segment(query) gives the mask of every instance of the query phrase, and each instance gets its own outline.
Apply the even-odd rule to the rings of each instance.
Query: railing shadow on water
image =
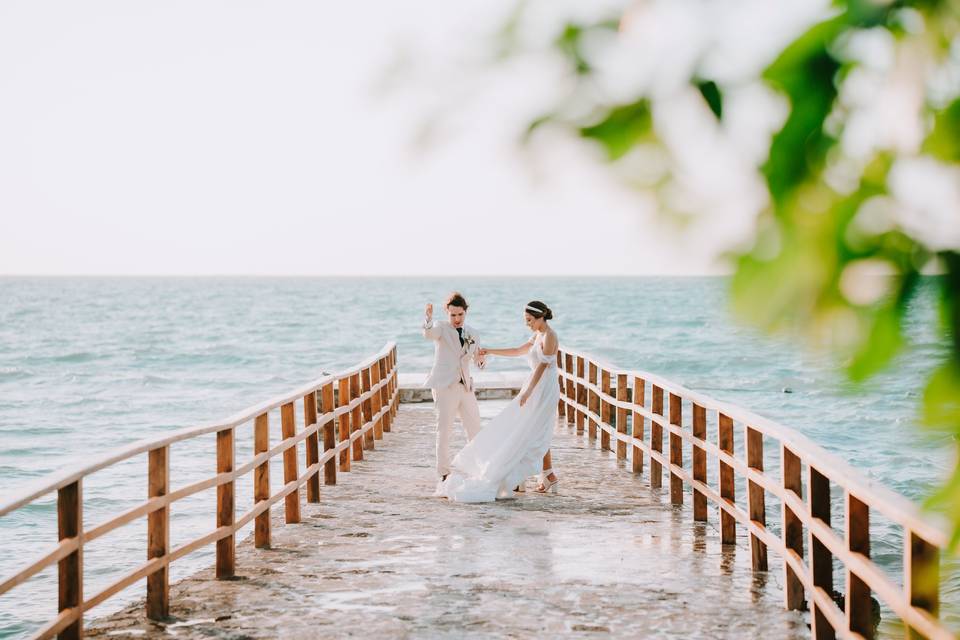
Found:
[[[306,502],[320,502],[320,476],[327,485],[336,484],[337,471],[346,471],[391,428],[399,404],[396,345],[391,342],[370,358],[345,371],[321,377],[289,393],[247,408],[224,421],[178,430],[158,439],[136,442],[78,466],[42,479],[27,489],[0,502],[0,517],[24,511],[56,492],[58,541],[47,553],[11,575],[0,577],[0,597],[10,599],[12,590],[48,568],[57,567],[58,615],[34,633],[36,638],[80,638],[83,634],[84,614],[142,579],[146,581],[146,613],[150,619],[163,619],[169,612],[169,566],[175,561],[209,545],[216,545],[215,575],[222,580],[234,578],[236,533],[252,521],[255,547],[268,548],[271,541],[271,507],[283,499],[285,523],[300,522],[301,487],[306,487]],[[83,479],[94,473],[117,466],[146,453],[148,499],[90,528],[84,526]],[[105,535],[146,517],[146,563],[131,569],[89,597],[84,594],[84,547]],[[170,445],[215,434],[216,475],[171,490]],[[173,548],[171,544],[170,527],[171,507],[177,502],[211,489],[216,491],[216,529]],[[253,502],[250,509],[237,517],[235,483],[252,472]],[[235,448],[236,430],[252,425],[253,457],[238,466]],[[283,485],[271,493],[271,460],[281,454],[283,459]],[[281,440],[270,447],[270,413],[279,409]],[[302,403],[301,420],[297,420],[296,403]],[[300,473],[300,459],[305,459],[305,469]]]
[[[736,544],[738,525],[748,533],[752,568],[758,577],[766,577],[769,566],[768,553],[782,566],[785,608],[795,611],[811,609],[810,622],[814,638],[874,638],[878,614],[871,593],[900,620],[908,637],[951,639],[957,636],[939,619],[940,557],[948,542],[945,525],[902,496],[870,480],[799,433],[734,405],[723,403],[647,372],[614,368],[594,356],[562,347],[557,355],[561,419],[611,452],[613,442],[618,460],[629,460],[632,473],[642,474],[647,460],[650,487],[661,487],[667,474],[671,504],[682,505],[685,493],[692,493],[692,511],[695,522],[707,522],[709,503],[717,507],[722,544]],[[903,529],[903,575],[892,577],[871,558],[871,513]],[[780,515],[778,522],[767,522],[768,496]],[[842,495],[842,505],[832,498],[832,487]],[[842,585],[833,583],[837,568],[842,576]],[[708,459],[714,469],[713,480],[708,480]],[[765,446],[776,446],[775,457]]]

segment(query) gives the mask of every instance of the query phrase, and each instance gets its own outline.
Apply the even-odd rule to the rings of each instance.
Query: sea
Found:
[[[816,350],[795,336],[771,337],[731,318],[727,277],[482,277],[270,278],[248,277],[0,277],[0,494],[5,500],[46,475],[137,440],[159,437],[173,430],[223,418],[243,408],[360,361],[395,340],[401,373],[428,371],[433,347],[419,333],[425,304],[433,303],[440,315],[446,294],[457,289],[469,300],[467,321],[485,347],[517,346],[528,338],[522,310],[529,300],[544,300],[554,311],[553,325],[565,347],[591,352],[616,366],[652,372],[718,399],[735,403],[801,432],[872,479],[920,504],[955,462],[956,443],[917,425],[925,377],[946,357],[947,348],[938,332],[935,283],[927,279],[911,304],[905,326],[910,345],[888,369],[860,386],[849,381],[836,355]],[[0,519],[0,581],[50,550],[57,540],[54,494]],[[84,482],[84,522],[88,528],[145,499],[145,455],[93,475]],[[106,535],[85,548],[85,596],[90,596],[145,560],[145,525],[142,520]],[[0,596],[0,638],[30,634],[56,614],[56,567]],[[213,493],[204,491],[177,505],[171,515],[172,545],[181,544],[213,528]],[[174,487],[210,476],[213,437],[173,447],[170,464]],[[879,516],[872,523],[875,560],[894,573],[902,566],[902,534]],[[173,581],[212,564],[214,548],[208,547],[172,565]],[[96,608],[92,615],[104,615],[143,595],[142,582]],[[494,357],[490,371],[521,371],[523,361]],[[955,609],[960,592],[952,579],[943,595],[946,609]],[[249,508],[250,491],[239,484],[237,513]],[[238,455],[250,442],[237,440]]]

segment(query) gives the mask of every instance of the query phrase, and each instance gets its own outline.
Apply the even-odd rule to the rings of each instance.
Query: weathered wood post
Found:
[[[382,421],[382,429],[383,433],[387,433],[391,431],[391,419],[390,402],[390,382],[387,378],[388,374],[387,358],[385,357],[379,360],[378,364],[379,374],[378,376],[380,380],[387,380],[386,384],[381,387],[380,394],[381,407],[387,407],[388,409],[384,414]]]
[[[811,530],[809,534],[811,569],[814,587],[823,589],[826,594],[833,594],[833,557],[826,545],[821,542]],[[829,479],[812,466],[808,466],[810,515],[820,520],[829,528],[831,521],[831,496]],[[836,636],[835,630],[821,610],[811,598],[811,635],[816,640],[833,640]]]
[[[748,484],[748,512],[750,520],[764,527],[766,526],[765,507],[765,492],[762,486],[749,479]],[[762,473],[763,469],[763,440],[762,433],[746,425],[746,449],[747,463],[750,468]],[[753,571],[766,571],[768,567],[766,544],[751,532],[750,542]]]
[[[235,480],[230,481],[217,485],[217,527],[232,527],[235,522]],[[228,536],[218,539],[216,545],[216,576],[219,580],[233,577],[235,573],[235,531]],[[234,429],[228,428],[217,432],[217,474],[225,474],[233,472],[235,456]]]
[[[873,639],[872,606],[869,586],[852,571],[848,565],[846,569],[846,614],[849,630],[861,634],[864,638]],[[858,553],[867,558],[870,558],[869,515],[869,506],[855,497],[848,490],[846,496],[846,537],[848,550],[853,553]]]
[[[339,443],[349,442],[351,433],[351,413],[349,410],[344,412],[338,417]],[[350,382],[349,377],[345,377],[339,380],[339,385],[337,401],[337,407],[341,408],[349,406],[350,402]],[[349,472],[351,469],[351,447],[348,445],[345,449],[341,450],[339,456],[339,468],[341,472]]]
[[[600,419],[604,427],[610,427],[611,419],[611,405],[606,399],[597,394],[600,410]],[[600,369],[601,390],[604,396],[610,396],[612,391],[611,382],[611,373],[604,369]],[[601,450],[611,450],[610,434],[606,429],[602,429],[600,435],[600,442]]]
[[[735,505],[735,479],[734,468],[729,464],[721,460],[719,464],[719,486],[721,497],[731,505]],[[733,420],[721,412],[718,417],[718,445],[721,451],[734,457],[734,435]],[[721,540],[723,544],[736,544],[736,520],[734,516],[721,508],[720,512],[721,532]]]
[[[661,424],[651,419],[651,450],[662,454],[663,450],[663,428]],[[652,403],[651,412],[661,417],[664,415],[664,393],[662,388],[656,385],[652,385]],[[660,461],[651,456],[650,467],[651,476],[650,481],[651,487],[658,488],[662,486],[662,465]]]
[[[370,424],[370,428],[364,432],[363,441],[363,448],[369,450],[375,449],[375,431],[374,427],[371,423],[373,414],[372,409],[372,397],[368,397],[361,402],[362,418],[362,423],[364,427]],[[363,368],[360,373],[360,393],[365,395],[372,390],[372,383],[371,368]]]
[[[645,379],[634,377],[632,402],[639,407],[645,407],[646,387]],[[643,441],[645,438],[645,431],[644,416],[636,411],[633,411],[631,433],[636,440]],[[635,444],[632,448],[632,472],[638,474],[642,474],[643,468],[643,449]]]
[[[576,421],[577,427],[575,432],[581,436],[584,432],[585,412],[584,411],[587,407],[588,399],[586,387],[582,382],[578,381],[576,385],[577,400],[578,406],[576,417]],[[583,380],[585,373],[585,364],[583,356],[577,356],[577,374],[578,380]]]
[[[682,397],[673,393],[669,393],[669,418],[670,424],[680,427],[682,423]],[[671,465],[682,467],[683,463],[682,454],[682,438],[671,431],[669,440],[670,456]],[[683,504],[683,482],[681,477],[674,472],[671,467],[670,476],[670,486],[671,504],[678,505]]]
[[[576,397],[575,384],[569,377],[566,380],[566,396],[570,402],[576,402]],[[567,374],[574,374],[575,371],[573,363],[573,355],[566,352],[564,360],[564,369]],[[572,404],[566,415],[568,425],[573,425],[576,420],[577,410]]]
[[[295,445],[283,451],[284,479],[285,486],[298,480],[298,449]],[[295,408],[292,401],[281,406],[281,432],[283,441],[295,437]],[[291,524],[300,522],[300,495],[299,486],[293,491],[285,496],[285,523]]]
[[[616,411],[616,429],[618,434],[626,437],[627,431],[627,409],[618,405]],[[617,378],[616,397],[619,402],[628,402],[627,374],[618,374]],[[616,454],[618,460],[625,460],[627,456],[627,443],[618,438],[616,446]]]
[[[594,388],[598,381],[598,372],[597,365],[589,360],[588,365],[589,374],[587,379],[592,386],[588,390],[588,410],[594,415],[599,415],[599,398]],[[588,416],[588,438],[593,441],[597,436],[597,425],[596,418]]]
[[[707,468],[706,449],[699,446],[692,446],[692,471],[694,480],[707,484]],[[693,408],[692,433],[697,442],[705,444],[706,438],[706,408],[694,403]],[[707,507],[707,496],[694,487],[693,492],[693,512],[694,520],[706,522],[708,518]]]
[[[334,391],[334,384],[332,381],[327,383],[322,387],[321,396],[322,405],[321,410],[322,415],[332,414],[335,410]],[[324,423],[323,432],[323,448],[325,453],[336,448],[335,433],[336,421],[332,419]],[[324,483],[327,485],[336,485],[337,479],[337,462],[335,455],[324,463]]]
[[[78,548],[58,562],[58,609],[60,613],[75,608],[79,609],[83,601],[83,555],[82,536],[83,524],[82,501],[82,480],[78,480],[58,489],[57,505],[58,527],[58,537],[61,542],[68,539],[77,539]],[[59,633],[59,638],[72,640],[81,638],[83,634],[83,619],[82,615]]]
[[[364,427],[362,402],[358,402],[354,407],[351,418],[351,428],[353,434],[359,431]],[[361,397],[361,388],[360,373],[357,372],[349,377],[349,392],[351,402]],[[363,461],[364,440],[364,436],[360,436],[353,440],[352,455],[354,461]]]
[[[803,547],[803,524],[798,515],[783,501],[782,506],[782,538],[787,552],[793,551],[801,560],[804,556]],[[781,468],[783,479],[783,487],[788,492],[792,492],[798,500],[802,501],[801,459],[787,447],[781,444]],[[785,591],[785,605],[788,610],[803,610],[805,606],[804,588],[800,577],[786,561],[784,561]]]
[[[558,349],[556,357],[557,361],[558,378],[557,382],[559,386],[560,392],[558,400],[558,417],[566,421],[566,404],[563,399],[564,391],[565,388],[564,379],[562,375],[563,359],[563,352]]]
[[[304,422],[305,428],[309,428],[317,424],[317,391],[312,391],[303,397]],[[308,468],[319,463],[319,453],[318,432],[314,432],[307,436],[305,444],[306,454],[306,464]],[[308,503],[318,503],[320,499],[320,476],[319,469],[308,477],[306,488],[306,498]]]
[[[391,379],[390,391],[392,400],[392,417],[395,420],[399,405],[399,394],[396,393],[397,385],[397,369],[396,365],[397,359],[397,348],[395,347],[391,350],[390,357]]]
[[[254,469],[254,499],[255,507],[258,503],[268,500],[270,496],[270,461],[268,457]],[[254,427],[254,452],[256,456],[269,450],[269,420],[267,412],[256,416]],[[255,548],[269,548],[271,543],[270,509],[266,509],[263,513],[258,514],[255,519]]]
[[[379,416],[382,407],[381,398],[382,387],[372,393],[370,402],[372,416]],[[370,369],[370,376],[371,388],[375,387],[381,382],[379,362],[374,362]],[[381,415],[374,420],[373,430],[374,440],[383,440],[383,419]]]
[[[905,590],[909,597],[911,605],[924,610],[936,617],[939,611],[939,549],[908,529],[905,533],[904,568]],[[921,638],[922,636],[911,628],[908,628],[908,638]]]
[[[169,612],[169,567],[165,564],[147,576],[147,592],[146,603],[147,617],[154,620],[159,620],[167,617]],[[147,559],[162,558],[169,552],[169,505],[153,511],[148,515],[147,538]],[[164,497],[169,491],[169,447],[165,446],[148,451],[148,498]]]

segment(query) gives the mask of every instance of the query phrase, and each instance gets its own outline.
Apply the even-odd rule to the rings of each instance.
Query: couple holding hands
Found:
[[[432,389],[437,415],[437,441],[436,448],[438,483],[435,495],[459,502],[485,502],[512,497],[514,490],[523,490],[526,479],[542,470],[538,492],[555,491],[558,480],[551,467],[550,445],[556,420],[559,392],[556,361],[559,342],[557,335],[549,325],[553,312],[541,301],[532,301],[524,306],[524,322],[534,335],[519,347],[501,349],[481,348],[476,335],[464,322],[469,305],[460,293],[451,293],[445,305],[447,320],[434,321],[432,304],[426,306],[422,335],[435,343],[435,357],[431,372],[424,384]],[[482,429],[470,368],[471,361],[483,369],[487,356],[527,357],[531,372],[520,393]],[[454,419],[459,414],[469,442],[450,461],[449,441]]]

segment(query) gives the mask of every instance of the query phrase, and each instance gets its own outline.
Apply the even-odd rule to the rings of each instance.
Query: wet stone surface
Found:
[[[347,473],[338,474],[338,486],[322,488],[321,504],[302,504],[302,524],[283,525],[281,501],[274,510],[272,550],[257,550],[249,538],[237,544],[237,580],[217,581],[211,568],[171,586],[170,618],[162,623],[146,620],[142,603],[87,624],[88,637],[215,638],[424,637],[434,638],[503,637],[805,638],[810,634],[802,615],[782,610],[781,571],[753,576],[745,538],[735,546],[722,547],[713,508],[709,524],[693,523],[687,494],[683,509],[667,505],[669,490],[650,489],[647,466],[642,478],[631,474],[627,465],[562,423],[556,428],[553,464],[561,478],[558,495],[539,495],[530,490],[513,500],[481,505],[458,505],[434,497],[432,404],[402,405],[395,429]],[[482,415],[489,417],[502,407],[502,402],[481,402]]]

